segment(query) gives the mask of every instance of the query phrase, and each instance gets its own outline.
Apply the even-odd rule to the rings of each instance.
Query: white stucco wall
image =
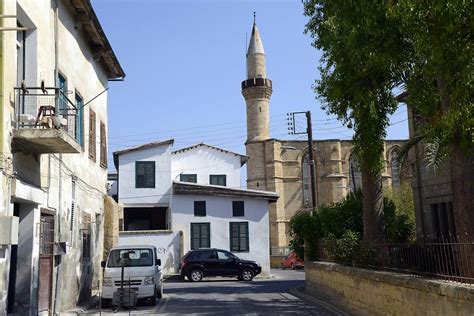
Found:
[[[237,252],[234,254],[243,259],[256,260],[260,262],[262,266],[262,276],[267,276],[270,274],[269,237],[269,223],[268,214],[269,206],[267,200],[209,196],[193,195],[173,195],[171,207],[172,209],[172,224],[173,230],[183,230],[183,249],[184,253],[190,250],[190,223],[210,223],[210,247],[219,249],[230,250],[229,233],[229,222],[249,222],[249,252]],[[232,217],[232,201],[238,201],[244,201],[245,217]],[[194,201],[206,201],[206,217],[194,217]]]
[[[176,274],[178,270],[180,259],[182,253],[180,249],[180,240],[182,237],[181,231],[167,231],[145,232],[121,232],[119,237],[117,246],[149,245],[155,246],[157,249],[157,256],[162,262],[161,268],[164,275]]]
[[[136,205],[147,205],[161,206],[165,207],[169,205],[171,190],[171,144],[164,144],[164,145],[136,150],[121,154],[119,157],[119,180],[118,185],[119,203],[123,203],[125,207]],[[135,161],[155,161],[155,188],[135,188]]]
[[[172,153],[172,179],[179,181],[179,174],[197,174],[197,184],[209,184],[209,175],[214,175],[227,174],[227,187],[240,188],[240,181],[241,157],[234,154],[224,152],[204,146],[200,146],[195,148],[181,152]]]
[[[81,287],[90,285],[91,279],[86,283],[81,282],[86,274],[93,275],[95,284],[99,277],[103,238],[102,220],[103,208],[103,197],[106,192],[106,168],[100,166],[100,122],[104,122],[107,131],[107,93],[103,94],[84,108],[84,150],[78,154],[44,154],[37,157],[17,155],[13,156],[11,152],[12,121],[14,117],[14,89],[16,85],[17,61],[16,32],[4,32],[3,37],[4,81],[2,106],[5,110],[3,125],[6,147],[2,148],[3,158],[11,159],[5,173],[10,174],[12,164],[30,179],[38,179],[34,187],[27,183],[14,187],[8,185],[1,191],[10,193],[17,202],[26,203],[35,202],[33,222],[29,223],[27,229],[34,232],[38,230],[41,208],[55,212],[55,242],[63,241],[68,242],[67,254],[62,257],[61,264],[53,268],[53,299],[56,312],[74,307]],[[59,0],[58,47],[57,63],[59,71],[67,80],[68,97],[73,101],[76,90],[80,93],[86,103],[108,86],[107,77],[101,64],[95,60],[81,28],[77,28],[76,15],[67,7],[70,1]],[[55,16],[51,1],[20,0],[3,2],[5,15],[18,16],[18,21],[27,27],[26,64],[26,86],[39,86],[42,80],[48,88],[56,85],[55,70],[55,36],[54,32]],[[38,257],[39,233],[34,233],[33,238],[33,251],[30,278],[28,282],[31,286],[30,296],[32,314],[37,303],[38,279]],[[82,244],[80,231],[83,227],[83,214],[88,214],[91,219],[91,239],[92,253],[91,263],[86,267],[81,264]],[[0,314],[4,314],[8,279],[9,250],[0,260]],[[90,108],[96,113],[96,161],[89,159],[88,133],[90,129],[88,117]],[[0,212],[7,208],[7,215],[12,215],[11,197],[5,194],[6,207],[0,206]],[[72,180],[76,179],[75,194],[75,215],[72,221],[71,207],[73,202]],[[5,19],[5,26],[16,27],[16,19]],[[36,190],[40,190],[45,195],[41,199],[37,198]],[[19,247],[19,253],[28,249]],[[30,163],[32,159],[37,160],[35,164]]]

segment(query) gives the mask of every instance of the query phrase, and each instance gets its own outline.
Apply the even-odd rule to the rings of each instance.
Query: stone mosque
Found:
[[[295,213],[312,205],[312,199],[308,158],[308,142],[304,140],[284,140],[272,138],[270,134],[270,100],[272,93],[272,81],[267,77],[266,70],[265,54],[261,37],[254,21],[246,58],[247,66],[247,79],[242,82],[241,86],[246,105],[247,128],[246,153],[249,157],[247,165],[247,187],[251,189],[273,191],[278,193],[280,197],[276,203],[270,204],[270,243],[271,255],[276,256],[283,255],[288,247],[289,235],[289,221]],[[356,158],[352,155],[353,145],[351,140],[328,139],[313,141],[313,147],[315,166],[315,193],[316,205],[331,204],[339,201],[344,198],[347,194],[361,186],[361,178]],[[382,175],[384,187],[391,186],[399,186],[404,181],[409,181],[396,162],[400,149],[407,140],[385,140],[385,156],[386,166]]]

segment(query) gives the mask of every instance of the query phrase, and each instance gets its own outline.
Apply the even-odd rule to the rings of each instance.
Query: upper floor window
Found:
[[[107,149],[106,132],[106,128],[104,123],[102,122],[100,122],[100,166],[104,168],[107,168]]]
[[[135,188],[155,188],[155,161],[137,161],[135,164]]]
[[[68,110],[67,89],[67,81],[65,77],[59,73],[58,72],[58,77],[59,97],[59,113],[67,118],[68,114]]]
[[[400,175],[400,164],[398,161],[398,152],[394,149],[391,153],[390,162],[391,166],[392,186],[395,187],[399,187],[401,182]]]
[[[90,108],[89,119],[89,158],[95,162],[96,160],[96,116],[95,112],[91,109]]]
[[[226,175],[210,175],[210,183],[211,185],[215,185],[226,186]]]
[[[241,217],[245,216],[244,211],[244,201],[233,201],[232,204],[233,213],[233,217]]]
[[[197,174],[180,174],[180,181],[183,182],[197,183]]]
[[[77,142],[83,147],[84,145],[84,104],[83,99],[77,91],[76,90],[75,97],[76,114],[75,127],[75,137]]]
[[[206,216],[206,201],[194,201],[194,216]]]

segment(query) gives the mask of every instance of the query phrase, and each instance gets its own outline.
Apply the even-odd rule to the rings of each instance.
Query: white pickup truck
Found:
[[[157,254],[156,247],[149,245],[144,245],[138,246],[135,245],[131,246],[123,246],[112,248],[109,254],[107,261],[102,261],[102,267],[105,268],[102,293],[102,305],[105,307],[111,304],[115,292],[119,292],[121,288],[122,266],[123,264],[123,287],[133,290],[136,294],[138,299],[149,299],[151,305],[156,305],[156,299],[162,297],[163,293],[162,275],[160,267],[162,261],[157,258]]]

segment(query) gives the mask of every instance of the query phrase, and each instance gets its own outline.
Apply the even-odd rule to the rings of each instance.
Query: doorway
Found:
[[[52,295],[52,285],[53,263],[54,233],[54,216],[46,213],[42,212],[40,218],[40,245],[39,268],[39,279],[38,302],[38,312],[50,311],[50,306]]]

